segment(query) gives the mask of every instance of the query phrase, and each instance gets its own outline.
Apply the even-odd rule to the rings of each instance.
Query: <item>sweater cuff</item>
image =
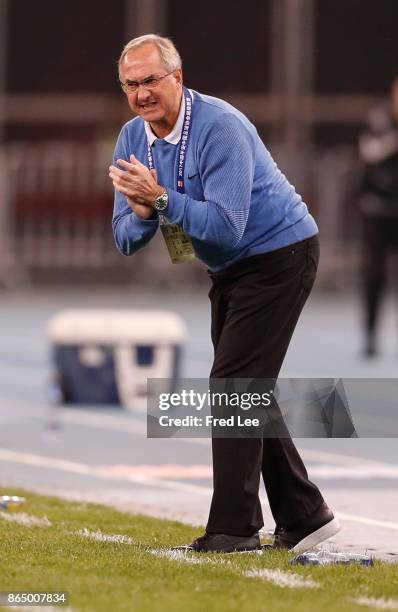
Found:
[[[137,227],[141,227],[142,229],[147,228],[147,229],[153,227],[159,223],[158,215],[156,211],[155,211],[149,219],[143,219],[134,213],[132,213],[132,219],[137,226]]]
[[[169,188],[166,189],[168,196],[168,206],[165,214],[167,218],[170,222],[178,224],[183,227],[183,222],[185,213],[185,209],[187,204],[187,198],[186,194],[183,194]]]

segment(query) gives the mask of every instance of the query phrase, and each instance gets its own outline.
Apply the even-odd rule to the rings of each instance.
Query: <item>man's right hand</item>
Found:
[[[156,218],[156,214],[153,208],[149,206],[133,200],[130,197],[126,196],[129,204],[135,214],[139,217],[144,220],[148,220],[152,217]],[[152,176],[157,183],[157,174],[155,169],[151,169],[150,172]]]

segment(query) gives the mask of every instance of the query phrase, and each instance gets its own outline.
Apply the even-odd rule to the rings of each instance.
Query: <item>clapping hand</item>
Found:
[[[143,164],[137,160],[132,153],[129,163],[122,159],[117,159],[117,164],[125,170],[121,170],[112,164],[109,168],[109,175],[116,190],[125,195],[133,211],[142,219],[149,219],[154,213],[153,204],[156,198],[164,192],[164,188],[158,185],[157,178],[157,174],[155,169],[150,170]]]

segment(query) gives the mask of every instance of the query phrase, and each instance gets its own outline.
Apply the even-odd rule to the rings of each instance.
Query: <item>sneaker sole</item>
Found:
[[[228,549],[212,550],[201,549],[197,550],[191,545],[186,545],[184,546],[179,546],[173,547],[169,550],[175,551],[188,552],[193,552],[203,554],[225,554],[236,553],[243,554],[256,553],[261,554],[265,546],[260,546],[256,548],[242,549],[231,549],[233,548]]]
[[[195,552],[202,554],[202,553],[209,554],[239,554],[262,553],[262,548],[261,546],[257,548],[243,548],[241,549],[233,548],[214,550],[199,550],[191,549]]]
[[[317,530],[310,534],[304,538],[294,546],[291,550],[295,552],[304,552],[314,547],[337,534],[341,530],[341,526],[336,518],[334,518],[323,526]]]

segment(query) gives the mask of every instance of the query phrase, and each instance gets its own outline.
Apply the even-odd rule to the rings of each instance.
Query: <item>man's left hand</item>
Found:
[[[152,207],[156,198],[166,190],[158,184],[156,178],[156,170],[150,171],[147,167],[136,159],[134,155],[130,155],[130,162],[120,159],[117,160],[117,164],[125,170],[121,170],[115,166],[110,166],[109,171],[109,175],[116,190],[126,195],[129,199],[141,204]]]

